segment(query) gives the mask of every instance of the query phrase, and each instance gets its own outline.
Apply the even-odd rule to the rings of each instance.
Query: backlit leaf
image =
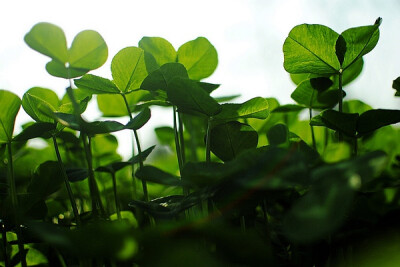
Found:
[[[67,44],[66,40],[65,35],[62,29],[55,25],[48,23],[43,22],[37,24],[25,35],[24,39],[27,44],[33,49],[58,61],[61,63],[66,63],[68,60],[68,55]]]
[[[52,111],[57,111],[60,105],[60,101],[56,93],[49,89],[37,87],[33,87],[26,92],[23,96],[22,101],[22,105],[26,113],[37,122],[54,122],[53,118],[48,116],[43,110],[43,106],[45,106]]]
[[[340,64],[337,58],[335,49],[336,41],[339,35],[334,31],[328,27],[316,24],[302,24],[293,28],[290,32],[283,45],[284,59],[284,68],[290,73],[304,73],[327,74],[332,74],[337,73],[340,68]]]
[[[234,120],[240,118],[248,118],[265,119],[269,116],[269,112],[268,107],[269,107],[268,102],[265,98],[257,97],[240,104],[232,104],[228,103],[226,104],[221,104],[222,108],[221,112],[214,116],[214,119],[218,121],[223,121]]]
[[[379,39],[379,28],[381,21],[379,23],[369,26],[363,26],[359,27],[351,28],[345,31],[341,34],[346,42],[346,48],[347,46],[346,52],[344,56],[344,61],[342,65],[342,69],[346,69],[361,57],[370,52],[376,45]]]
[[[70,67],[76,69],[86,69],[87,71],[96,69],[103,65],[107,59],[108,55],[108,49],[106,44],[104,40],[100,34],[95,31],[91,30],[86,30],[81,32],[76,35],[69,50],[69,58],[68,62]]]
[[[135,47],[126,47],[118,52],[114,57],[111,63],[111,69],[113,80],[115,84],[121,91],[125,93],[139,88],[144,79],[147,75],[147,72],[144,57],[144,52],[141,48]]]
[[[159,67],[167,63],[176,62],[177,53],[176,52],[173,46],[168,41],[163,38],[159,37],[143,37],[139,42],[139,47],[153,56]]]
[[[213,45],[204,37],[199,37],[194,40],[188,42],[184,44],[178,49],[177,56],[177,61],[185,66],[188,72],[189,78],[195,80],[200,80],[209,77],[215,70],[217,66],[218,62],[218,57],[217,52]]]
[[[21,105],[21,101],[19,97],[13,93],[5,90],[0,90],[0,143],[6,143],[11,142],[14,129],[15,120]]]
[[[107,79],[95,75],[89,74],[85,74],[82,78],[74,80],[75,85],[79,88],[93,94],[118,94],[121,92],[115,84],[111,81]]]

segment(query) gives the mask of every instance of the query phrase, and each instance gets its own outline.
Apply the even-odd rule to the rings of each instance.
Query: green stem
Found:
[[[310,125],[312,140],[312,142],[314,150],[317,150],[316,143],[315,135],[313,126],[311,125]],[[312,110],[313,109],[309,108],[309,117],[311,123],[312,115]]]
[[[54,134],[52,137],[55,150],[60,169],[62,173],[67,191],[72,208],[76,222],[76,223],[79,227],[81,225],[80,218],[78,210],[73,193],[70,183],[69,183],[65,168],[60,154],[57,142],[56,137]]]
[[[139,162],[139,169],[143,168],[143,161],[142,152],[138,135],[136,130],[133,130],[134,135],[137,148],[138,152]],[[149,201],[147,185],[147,183],[143,178],[142,180],[142,184],[144,199],[147,203]],[[127,100],[125,94],[121,94],[124,100],[126,107],[130,120],[133,120],[132,113]],[[133,164],[132,162],[132,168],[133,174],[132,172],[132,177],[134,177],[134,173]],[[133,154],[132,157],[134,156]]]
[[[112,177],[113,187],[114,197],[116,209],[117,216],[118,220],[121,220],[122,217],[121,216],[119,204],[117,192],[117,190],[116,177],[115,172],[113,172],[111,173]]]
[[[189,126],[188,129],[191,129],[190,134],[190,142],[191,156],[191,160],[195,162],[199,161],[198,160],[197,153],[197,138],[196,131],[193,131],[193,127],[191,119],[187,120],[188,126]]]
[[[343,90],[342,86],[343,82],[343,72],[341,68],[339,71],[339,112],[342,113],[343,111]],[[343,135],[340,131],[339,133],[339,142],[342,142],[343,140]]]
[[[86,159],[88,165],[89,179],[88,178],[90,194],[92,202],[92,211],[96,217],[96,215],[98,215],[99,210],[101,215],[105,216],[105,212],[103,207],[95,178],[93,168],[92,158],[91,147],[91,139],[92,138],[88,137],[88,142],[86,139],[86,135],[82,133],[82,136],[84,147]]]
[[[358,153],[358,141],[357,137],[354,137],[353,141],[354,139],[354,148],[353,155],[356,157]]]
[[[20,255],[20,260],[22,267],[26,267],[27,266],[25,254],[24,245],[21,240],[22,234],[20,220],[19,211],[19,207],[15,181],[13,165],[12,152],[11,142],[9,142],[8,144],[7,142],[8,168],[8,176],[10,192],[11,200],[12,204],[12,208],[14,212],[14,217],[16,225],[16,230],[18,247]]]
[[[179,112],[177,112],[178,118],[178,123],[179,129],[178,127],[180,143],[181,155],[182,165],[183,167],[186,161],[185,150],[184,133],[183,129],[182,114]]]
[[[211,125],[212,117],[209,117],[207,125],[206,140],[206,162],[210,162],[211,161],[210,144],[210,137]]]
[[[176,108],[177,107],[173,106],[173,126],[174,130],[175,144],[178,161],[178,164],[180,173],[182,173],[182,169],[183,165],[181,151],[180,142],[178,133],[178,129],[176,117]]]

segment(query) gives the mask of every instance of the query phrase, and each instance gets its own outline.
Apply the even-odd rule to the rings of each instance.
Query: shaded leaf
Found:
[[[309,108],[318,109],[325,109],[334,107],[338,103],[339,99],[339,90],[332,90],[334,89],[326,90],[321,92],[313,88],[311,82],[311,78],[300,83],[293,93],[291,95],[292,99],[298,103],[303,105]]]
[[[52,133],[56,128],[55,124],[54,123],[40,122],[36,122],[38,123],[34,123],[23,130],[23,131],[13,138],[13,141],[27,141],[27,140],[39,137],[46,138],[50,138]]]
[[[400,77],[397,78],[393,81],[392,88],[396,90],[395,96],[400,96]]]
[[[182,64],[178,63],[166,63],[156,70],[148,75],[143,81],[140,87],[142,89],[148,90],[153,92],[157,92],[159,90],[166,91],[169,84],[173,78],[178,77],[184,78],[188,78],[188,75],[186,69]]]
[[[357,122],[359,118],[359,113],[343,113],[333,110],[324,110],[320,115],[316,116],[311,120],[310,125],[319,126],[325,126],[329,128],[343,133],[349,136],[355,137],[357,130]]]
[[[276,124],[275,126],[271,127],[267,133],[267,137],[270,145],[275,145],[288,144],[289,140],[289,132],[287,127],[283,124]]]
[[[230,122],[218,125],[212,128],[210,135],[210,145],[211,151],[223,161],[228,161],[234,159],[238,155],[245,150],[257,147],[258,141],[258,135],[256,131],[248,125],[240,123],[236,121],[230,121]]]
[[[137,115],[131,120],[126,124],[124,128],[127,129],[137,130],[144,126],[150,118],[151,117],[151,113],[149,108],[145,108]]]
[[[69,181],[72,182],[76,182],[81,181],[85,179],[89,176],[89,172],[88,169],[84,168],[67,168],[66,171],[67,176]]]
[[[58,162],[54,161],[47,161],[39,165],[39,166],[35,171],[31,180],[27,188],[27,192],[30,193],[35,194],[41,198],[45,198],[60,189],[63,182],[64,182],[63,177]]]
[[[215,84],[203,82],[198,82],[198,83],[206,92],[210,94],[215,90],[220,87],[220,84]]]
[[[336,42],[335,49],[336,55],[338,59],[341,66],[342,66],[344,59],[347,48],[346,46],[346,42],[343,36],[341,35],[339,35]]]
[[[363,135],[385,126],[393,124],[400,122],[400,110],[375,109],[373,110],[369,110],[361,114],[358,120],[357,126],[357,130],[360,135]]]
[[[156,167],[150,165],[146,165],[136,171],[135,176],[140,179],[146,181],[164,185],[175,186],[180,186],[184,185],[184,181],[182,181],[179,177],[166,172]]]
[[[187,79],[180,78],[176,77],[170,83],[167,89],[167,93],[168,99],[172,104],[176,105],[181,112],[187,112],[193,111],[201,113],[208,116],[213,116],[217,114],[221,111],[222,107],[206,92],[194,81]]]
[[[190,79],[196,80],[200,80],[208,77],[214,72],[217,66],[218,62],[218,57],[217,52],[213,45],[204,37],[199,37],[194,40],[188,42],[179,47],[177,54],[177,61],[185,66],[187,70]]]

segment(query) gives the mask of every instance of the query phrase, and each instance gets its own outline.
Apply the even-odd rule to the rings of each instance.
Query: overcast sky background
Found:
[[[45,69],[45,65],[50,59],[27,47],[23,40],[24,35],[38,22],[49,22],[60,26],[65,32],[69,46],[77,32],[88,29],[96,30],[104,37],[109,49],[109,57],[105,65],[91,73],[110,78],[110,63],[113,56],[121,49],[128,46],[137,46],[139,40],[144,36],[160,36],[171,42],[176,49],[182,44],[199,36],[207,37],[218,51],[219,63],[217,70],[207,81],[222,84],[213,96],[241,94],[240,102],[256,96],[275,97],[283,104],[293,103],[289,95],[295,88],[283,67],[283,58],[282,45],[290,30],[295,26],[302,23],[321,24],[328,26],[339,33],[351,27],[373,24],[377,17],[382,17],[381,34],[378,44],[372,52],[364,57],[365,61],[364,70],[357,80],[345,88],[347,99],[359,98],[376,108],[400,108],[400,99],[393,97],[392,81],[400,75],[400,0],[333,0],[329,1],[303,0],[207,0],[191,1],[187,0],[137,1],[89,1],[26,0],[22,1],[0,1],[0,88],[12,91],[21,97],[25,91],[34,86],[46,87],[52,89],[62,96],[68,84],[66,80],[50,76]],[[143,143],[150,145],[153,141],[151,135],[147,135],[153,127],[172,120],[172,115],[161,112],[153,112],[153,117],[142,133]],[[20,132],[20,124],[30,120],[21,108],[17,121],[15,132]],[[94,110],[95,104],[91,109],[95,117],[100,114]],[[120,148],[120,152],[125,152],[124,148]],[[129,152],[129,146],[125,146]]]

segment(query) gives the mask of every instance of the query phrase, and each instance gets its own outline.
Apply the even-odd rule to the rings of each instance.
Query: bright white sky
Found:
[[[62,96],[68,81],[50,76],[45,69],[45,65],[50,59],[27,47],[23,40],[24,35],[38,22],[49,22],[59,26],[65,31],[69,44],[78,32],[87,29],[96,30],[102,35],[109,47],[109,57],[105,65],[91,73],[110,78],[110,63],[113,56],[121,49],[128,46],[137,46],[139,40],[144,36],[160,36],[170,41],[176,49],[182,44],[199,36],[207,37],[219,52],[219,63],[217,71],[206,81],[223,84],[214,95],[222,95],[241,94],[240,102],[256,96],[269,97],[276,97],[282,104],[293,103],[290,97],[291,92],[295,89],[283,67],[282,45],[290,30],[296,25],[303,23],[313,23],[326,25],[339,33],[350,27],[372,24],[378,16],[382,17],[381,36],[377,47],[365,57],[364,73],[346,89],[348,99],[358,98],[377,108],[400,108],[400,99],[393,97],[392,81],[400,75],[399,29],[400,25],[400,1],[396,0],[331,0],[327,1],[323,0],[200,0],[196,1],[182,0],[105,1],[79,0],[58,1],[54,0],[22,0],[18,1],[0,1],[0,88],[12,91],[21,97],[25,91],[34,86],[48,87]],[[156,125],[169,121],[171,116],[155,112],[147,129],[148,133]],[[29,121],[29,117],[21,109],[17,121],[16,132],[20,132],[19,123]],[[142,134],[143,142],[149,145],[155,141],[143,138],[148,134]]]

